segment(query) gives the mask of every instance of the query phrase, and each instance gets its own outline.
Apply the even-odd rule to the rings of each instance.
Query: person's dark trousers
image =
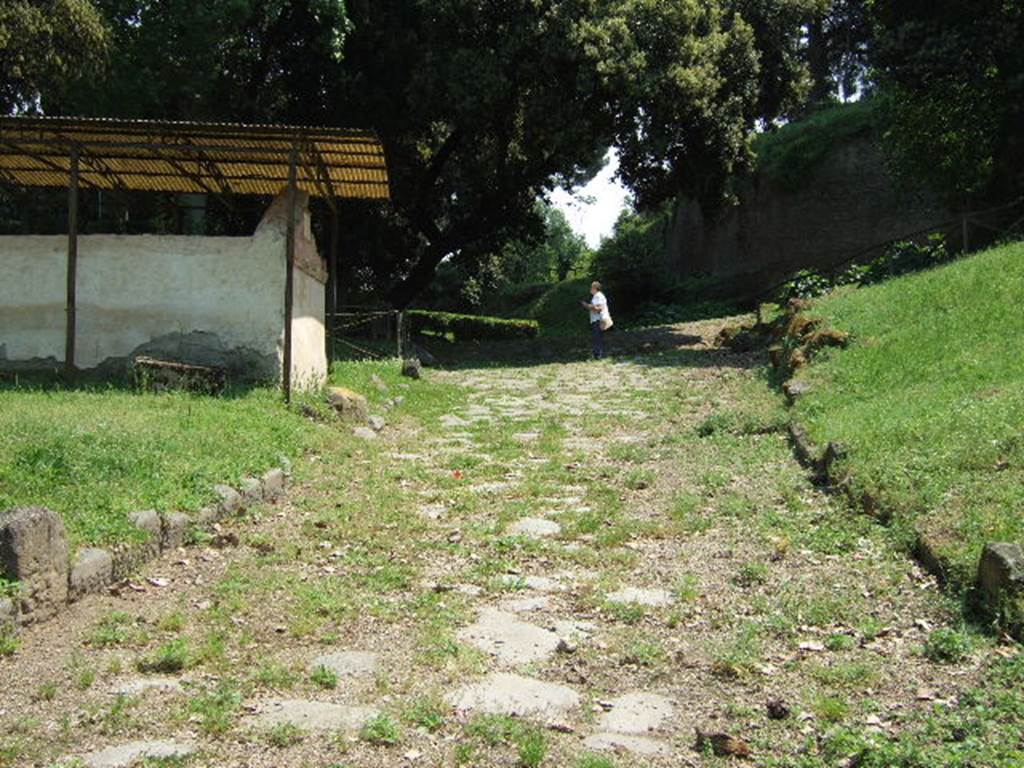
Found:
[[[593,355],[595,359],[602,359],[604,356],[604,332],[600,326],[600,321],[590,322]]]

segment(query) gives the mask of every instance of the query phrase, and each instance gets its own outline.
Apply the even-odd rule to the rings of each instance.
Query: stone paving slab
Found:
[[[82,759],[85,764],[91,768],[126,768],[133,765],[146,758],[164,759],[177,758],[185,758],[195,753],[195,748],[190,744],[159,740],[145,741],[141,740],[107,748],[87,754]]]
[[[503,584],[517,588],[521,588],[543,592],[552,592],[563,591],[565,587],[553,579],[548,577],[536,576],[523,576],[512,574],[505,574],[500,578]]]
[[[119,683],[112,688],[111,692],[118,695],[136,695],[151,690],[157,690],[175,692],[181,692],[183,689],[180,681],[174,678],[151,677],[130,680]]]
[[[611,701],[612,708],[601,716],[598,727],[603,731],[625,734],[645,734],[660,727],[665,720],[671,717],[674,709],[673,701],[668,698],[655,693],[633,692],[619,697]]]
[[[262,710],[256,717],[257,726],[268,727],[283,724],[290,724],[306,730],[319,731],[356,731],[369,721],[378,715],[378,710],[372,707],[340,704],[309,700],[271,700],[262,703]]]
[[[315,657],[310,665],[312,670],[322,666],[332,671],[339,676],[352,676],[369,675],[375,673],[379,667],[379,657],[376,653],[361,651],[341,651]]]
[[[667,590],[659,589],[650,589],[631,587],[627,587],[606,595],[608,601],[620,604],[635,604],[653,607],[667,606],[673,602],[670,594]]]
[[[499,663],[514,665],[544,660],[552,655],[558,647],[559,638],[557,634],[541,627],[521,621],[515,615],[493,608],[485,608],[481,612],[477,621],[459,631],[457,635],[458,639],[496,657]]]
[[[626,751],[645,756],[667,756],[672,754],[672,747],[663,741],[635,735],[615,733],[598,733],[590,736],[584,740],[584,747],[591,750],[600,751]]]
[[[438,520],[447,512],[447,507],[442,504],[433,504],[429,505],[426,505],[420,508],[419,511],[420,516],[430,520]]]
[[[561,532],[561,526],[557,523],[550,520],[538,518],[521,518],[509,526],[508,533],[512,535],[516,535],[525,536],[531,538],[544,538],[557,535]]]
[[[552,718],[564,716],[579,707],[580,697],[574,690],[566,686],[512,674],[496,673],[475,683],[469,684],[446,696],[446,700],[459,712],[480,712],[488,714],[501,714],[525,717]]]
[[[550,598],[543,596],[536,596],[507,601],[500,606],[501,610],[505,610],[515,613],[524,613],[545,610],[550,607]]]

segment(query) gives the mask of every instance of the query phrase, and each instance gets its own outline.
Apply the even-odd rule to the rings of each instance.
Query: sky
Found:
[[[585,186],[571,193],[563,189],[556,189],[551,196],[552,203],[565,214],[574,231],[584,236],[589,246],[596,249],[603,237],[610,235],[621,210],[626,204],[630,193],[615,180],[614,176],[618,168],[618,157],[614,150],[609,150],[603,170]]]

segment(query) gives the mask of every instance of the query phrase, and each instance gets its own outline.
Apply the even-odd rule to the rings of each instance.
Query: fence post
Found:
[[[396,310],[396,328],[397,350],[398,359],[403,359],[403,327],[404,313],[400,310]]]

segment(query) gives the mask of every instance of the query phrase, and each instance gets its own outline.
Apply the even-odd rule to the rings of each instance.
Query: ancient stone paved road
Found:
[[[302,462],[288,500],[228,525],[240,546],[195,546],[164,556],[118,594],[88,597],[58,620],[25,631],[18,655],[0,662],[5,687],[0,712],[9,764],[119,766],[149,757],[196,765],[303,766],[529,765],[529,732],[544,744],[542,766],[702,765],[716,760],[694,749],[695,728],[742,736],[760,760],[799,752],[832,724],[822,698],[842,698],[848,721],[893,729],[926,687],[932,699],[951,694],[964,679],[925,663],[914,649],[921,628],[944,621],[932,584],[911,563],[887,551],[868,525],[836,544],[828,528],[833,511],[796,465],[778,425],[778,404],[758,376],[759,357],[730,355],[710,347],[715,323],[686,326],[672,348],[599,363],[575,362],[428,372],[435,384],[460,388],[416,414],[389,411],[389,426],[374,440],[352,438]],[[161,653],[178,641],[186,647],[184,663],[142,673]],[[765,702],[783,699],[793,715],[779,722],[766,715]]]

